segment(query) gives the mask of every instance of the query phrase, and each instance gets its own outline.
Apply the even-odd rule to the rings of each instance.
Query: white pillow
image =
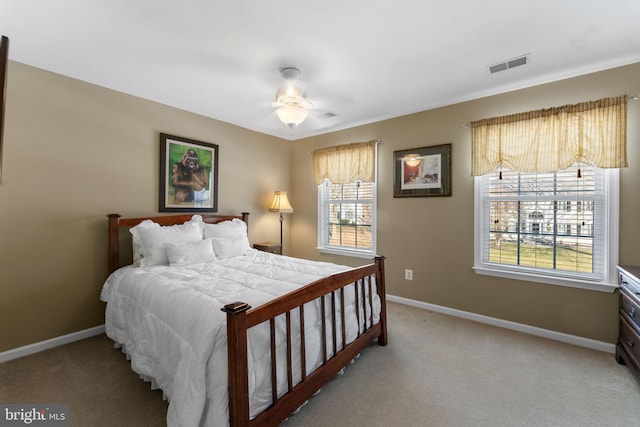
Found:
[[[247,223],[234,217],[234,220],[220,222],[216,224],[204,224],[204,239],[213,239],[213,250],[218,258],[228,258],[234,256],[238,256],[246,254],[251,247],[247,233]]]
[[[206,239],[193,242],[183,243],[167,243],[166,246],[167,255],[171,266],[184,266],[193,264],[210,262],[216,259],[211,239]]]
[[[250,249],[248,239],[219,237],[211,238],[215,254],[217,258],[221,259],[245,255]]]
[[[141,230],[147,228],[155,229],[157,231],[161,229],[173,229],[174,226],[177,231],[183,229],[186,224],[197,224],[200,230],[200,241],[203,234],[202,227],[204,224],[202,217],[199,215],[193,215],[191,219],[185,223],[171,226],[160,226],[159,224],[148,219],[143,221],[129,230],[132,235],[133,264],[137,266],[143,265],[142,260],[145,255],[145,250],[140,233]]]
[[[247,227],[245,222],[238,219],[234,219],[230,221],[224,221],[219,223],[213,224],[204,223],[204,232],[205,238],[212,237],[229,237],[238,236],[242,234],[247,234]]]
[[[238,248],[250,248],[247,232],[247,224],[243,221],[238,219],[234,219],[230,221],[225,221],[215,224],[204,224],[204,238],[224,238],[236,241],[238,241]],[[216,249],[216,245],[214,240],[214,251],[216,252],[216,256],[219,256]],[[242,253],[243,255],[246,251]]]
[[[141,260],[144,256],[144,252],[142,242],[139,231],[143,228],[160,228],[160,225],[148,219],[143,221],[134,227],[129,230],[132,235],[133,264],[140,267]]]
[[[196,222],[188,222],[180,225],[168,226],[158,228],[146,227],[140,229],[139,232],[142,244],[144,255],[140,262],[140,266],[168,265],[169,263],[166,247],[167,243],[185,243],[201,241],[202,237],[200,225]]]

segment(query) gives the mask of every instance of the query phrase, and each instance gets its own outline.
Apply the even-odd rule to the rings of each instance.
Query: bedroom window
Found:
[[[318,193],[318,244],[317,249],[321,252],[341,255],[370,258],[376,254],[376,184],[375,180],[376,170],[377,140],[363,143],[356,143],[316,150],[313,154],[314,168],[314,178]]]
[[[370,257],[375,254],[375,230],[374,226],[375,190],[375,183],[358,181],[346,184],[334,184],[326,179],[318,188],[319,221],[318,242],[318,249],[323,252],[340,253],[346,252],[350,255],[360,255]]]
[[[476,258],[474,269],[478,273],[525,280],[591,288],[600,286],[607,290],[615,281],[615,269],[617,253],[618,169],[600,169],[595,167],[575,164],[569,168],[553,173],[519,173],[504,169],[500,173],[495,173],[475,178]],[[579,168],[581,177],[577,178]]]
[[[618,230],[619,168],[627,167],[626,141],[627,97],[622,96],[476,121],[472,123],[472,172],[475,184],[475,222],[474,269],[477,273],[530,281],[612,292],[617,286],[615,269],[618,258]]]

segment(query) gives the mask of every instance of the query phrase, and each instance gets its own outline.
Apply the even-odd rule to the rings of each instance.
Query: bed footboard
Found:
[[[259,426],[277,426],[289,416],[371,343],[376,341],[384,347],[387,343],[386,306],[384,276],[384,257],[376,257],[373,264],[327,277],[254,309],[242,302],[227,305],[221,310],[227,313],[229,403],[230,423],[232,427]],[[254,418],[250,420],[248,375],[247,330],[268,320],[271,330],[271,359],[272,405]],[[322,302],[322,328],[323,360],[321,366],[307,376],[305,367],[304,304],[318,299]],[[278,396],[276,372],[275,318],[282,315],[286,318],[287,366],[288,391],[283,395]],[[354,284],[356,318],[358,322],[358,337],[347,345],[343,338],[340,344],[336,342],[337,330],[341,326],[341,337],[345,337],[345,287]],[[294,310],[299,310],[300,328],[301,382],[293,385],[291,315]],[[374,323],[372,310],[365,307],[373,307],[373,291],[374,286],[381,301],[379,322]],[[328,357],[326,346],[333,344]],[[327,345],[327,333],[333,340]],[[325,299],[329,300],[330,304],[325,304]]]

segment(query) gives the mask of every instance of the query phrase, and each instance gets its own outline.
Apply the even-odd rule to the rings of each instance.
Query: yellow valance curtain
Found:
[[[313,166],[314,184],[318,185],[322,183],[324,179],[328,179],[335,184],[346,184],[354,181],[358,179],[367,182],[375,182],[376,141],[354,143],[320,149],[313,151]]]
[[[472,131],[472,176],[486,175],[500,166],[519,172],[553,172],[564,169],[577,162],[589,164],[602,168],[616,168],[627,167],[626,141],[627,117],[627,96],[608,98],[560,107],[480,120],[471,123]]]

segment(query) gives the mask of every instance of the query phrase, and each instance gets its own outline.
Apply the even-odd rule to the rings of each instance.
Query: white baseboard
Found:
[[[15,359],[66,344],[101,334],[105,332],[105,325],[101,325],[96,327],[91,328],[54,338],[17,348],[5,351],[0,353],[0,363]]]
[[[431,311],[495,326],[520,332],[545,338],[613,354],[615,353],[615,344],[595,340],[545,329],[523,324],[464,311],[405,298],[387,294],[387,300]]]

